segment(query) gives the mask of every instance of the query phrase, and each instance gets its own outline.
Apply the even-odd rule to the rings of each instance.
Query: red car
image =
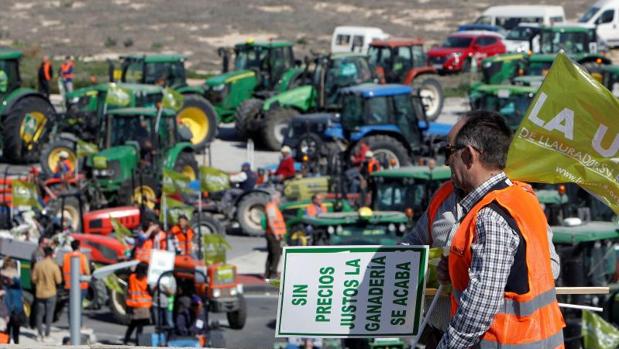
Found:
[[[430,63],[439,73],[444,74],[460,72],[469,70],[473,59],[476,59],[478,67],[484,58],[499,54],[505,53],[506,49],[502,40],[502,36],[493,32],[485,31],[468,31],[454,33],[448,36],[441,46],[432,48],[427,54]]]

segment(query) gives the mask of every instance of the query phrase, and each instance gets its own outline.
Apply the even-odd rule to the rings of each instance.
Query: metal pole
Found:
[[[201,187],[199,191],[198,212],[198,258],[201,259],[203,258],[202,243],[201,215],[202,211],[202,194]]]
[[[75,346],[80,344],[81,310],[81,300],[80,277],[80,257],[76,255],[71,257],[70,264],[71,262],[70,269],[71,280],[70,287],[70,315],[71,319],[70,324],[70,330],[71,344]]]
[[[436,305],[436,304],[441,296],[444,285],[440,284],[438,289],[427,311],[419,328],[417,335],[413,340],[411,344],[411,349],[415,349],[427,324],[429,317],[432,313]]]

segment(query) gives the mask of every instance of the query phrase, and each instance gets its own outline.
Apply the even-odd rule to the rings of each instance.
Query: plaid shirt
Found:
[[[476,239],[472,245],[472,261],[469,271],[469,284],[460,297],[458,311],[451,320],[449,326],[438,347],[440,349],[446,349],[469,348],[478,343],[481,337],[488,329],[504,301],[504,291],[519,243],[518,233],[512,229],[504,218],[491,208],[487,207],[479,211],[476,226]],[[459,203],[459,221],[497,184],[503,181],[512,184],[502,171],[489,179],[462,199]]]

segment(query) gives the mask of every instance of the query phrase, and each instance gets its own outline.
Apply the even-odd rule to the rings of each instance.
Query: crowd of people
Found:
[[[50,84],[51,84],[54,76],[52,62],[49,56],[44,56],[38,70],[37,76],[39,91],[40,92],[47,97],[49,97],[51,88]],[[59,85],[65,93],[73,92],[73,83],[75,76],[75,62],[71,56],[66,56],[58,71],[59,80],[60,84]]]

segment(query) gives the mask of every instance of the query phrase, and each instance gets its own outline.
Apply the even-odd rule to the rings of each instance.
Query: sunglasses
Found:
[[[461,145],[456,145],[448,144],[444,146],[443,146],[441,150],[444,155],[446,160],[450,158],[454,153],[461,149],[463,149],[467,146]]]

